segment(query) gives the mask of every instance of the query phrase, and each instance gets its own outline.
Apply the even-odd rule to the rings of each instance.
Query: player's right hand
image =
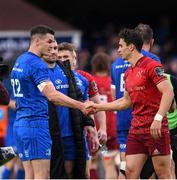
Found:
[[[156,120],[154,120],[151,125],[150,129],[150,133],[154,139],[157,139],[161,137],[161,122]]]

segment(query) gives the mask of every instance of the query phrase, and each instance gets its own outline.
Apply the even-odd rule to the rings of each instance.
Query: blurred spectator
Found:
[[[100,45],[102,44],[95,46],[94,50],[94,54],[99,53],[106,53],[107,51],[107,49],[105,45]]]
[[[167,39],[169,38],[170,32],[170,19],[166,16],[162,16],[164,17],[161,17],[159,24],[158,23],[156,29],[155,27],[155,32],[156,42],[159,44],[164,44]]]
[[[166,66],[165,70],[166,68],[166,73],[176,76],[177,76],[177,55],[175,55],[173,56],[168,59],[167,60],[165,68]]]
[[[79,57],[78,68],[81,70],[85,70],[83,71],[90,72],[91,71],[91,67],[90,58],[91,57],[90,52],[86,49],[82,49],[79,53]]]

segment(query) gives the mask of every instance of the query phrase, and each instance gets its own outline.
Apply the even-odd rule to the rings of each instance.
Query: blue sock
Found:
[[[17,170],[16,179],[24,179],[25,178],[25,174],[24,170],[20,169]]]
[[[10,179],[11,174],[12,170],[5,168],[4,169],[2,173],[2,179]]]

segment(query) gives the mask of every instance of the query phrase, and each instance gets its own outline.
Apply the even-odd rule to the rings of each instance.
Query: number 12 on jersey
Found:
[[[20,93],[21,89],[20,81],[17,79],[11,79],[11,83],[13,90],[14,97],[23,97],[23,95],[24,94]]]

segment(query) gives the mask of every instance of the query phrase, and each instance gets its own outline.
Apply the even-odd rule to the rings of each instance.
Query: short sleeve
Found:
[[[88,81],[89,85],[88,86],[88,90],[89,98],[93,97],[98,94],[98,90],[97,85],[95,81],[93,76],[90,74],[81,70],[77,70],[78,73],[85,77]]]
[[[167,78],[164,73],[164,69],[162,65],[163,64],[158,63],[160,62],[154,61],[152,61],[148,63],[147,67],[147,71],[148,75],[156,85],[163,81],[167,79]]]
[[[93,79],[89,81],[89,92],[88,90],[89,96],[90,98],[98,94],[98,88],[96,83],[94,79]]]
[[[49,81],[50,79],[47,65],[40,63],[41,64],[36,64],[36,65],[31,67],[31,75],[33,80],[36,85],[38,85],[43,82],[45,81]]]
[[[86,80],[84,80],[85,92],[84,90],[83,97],[84,102],[85,101],[89,99],[89,82]]]

